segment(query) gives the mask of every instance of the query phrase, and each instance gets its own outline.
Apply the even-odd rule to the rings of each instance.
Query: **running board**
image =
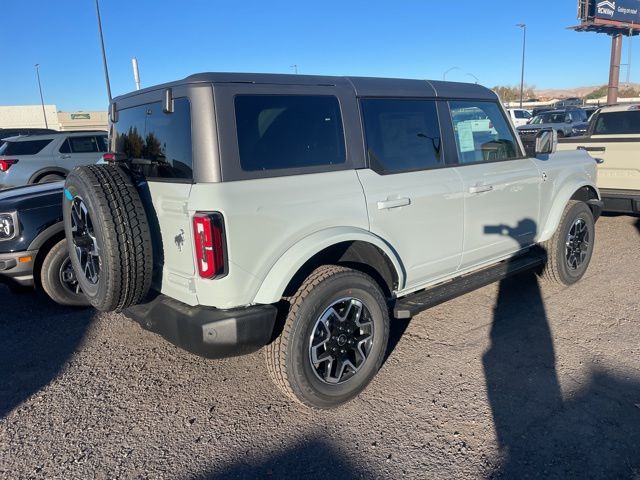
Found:
[[[396,301],[393,310],[394,317],[398,319],[408,319],[425,310],[472,291],[508,277],[534,269],[541,266],[545,259],[541,252],[535,251],[499,263],[476,272],[466,274],[448,281],[411,294]]]

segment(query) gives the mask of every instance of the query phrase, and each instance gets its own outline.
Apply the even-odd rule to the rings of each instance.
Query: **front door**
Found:
[[[467,269],[498,260],[534,243],[534,239],[538,230],[541,174],[532,159],[525,158],[503,111],[497,103],[482,101],[450,101],[449,105],[455,133],[459,164],[456,168],[463,182],[464,200],[464,243],[461,269]]]
[[[407,289],[447,276],[457,271],[461,259],[463,230],[463,201],[461,180],[452,165],[446,164],[435,100],[423,99],[362,99],[361,103],[370,168],[357,171],[365,193],[371,231],[387,241],[395,248],[405,268]]]

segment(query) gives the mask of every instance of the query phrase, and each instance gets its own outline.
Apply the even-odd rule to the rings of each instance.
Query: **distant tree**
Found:
[[[585,99],[598,99],[603,97],[607,95],[608,86],[601,86],[584,96]]]
[[[640,90],[637,89],[633,87],[628,87],[623,89],[619,90],[618,95],[621,98],[631,98],[640,97]]]
[[[518,85],[516,86],[496,86],[492,89],[500,98],[504,102],[509,102],[518,101],[520,98],[520,86]],[[530,98],[534,98],[536,95],[534,86],[525,85],[523,95],[523,100]]]

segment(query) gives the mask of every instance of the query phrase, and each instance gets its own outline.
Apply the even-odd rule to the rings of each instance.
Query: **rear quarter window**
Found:
[[[48,139],[46,140],[34,140],[30,141],[6,142],[0,149],[0,155],[33,155],[37,154],[45,148],[53,140]]]
[[[344,164],[346,160],[344,135],[339,103],[336,97],[327,95],[237,95],[234,100],[240,164],[243,171],[247,172],[301,168],[325,165]]]

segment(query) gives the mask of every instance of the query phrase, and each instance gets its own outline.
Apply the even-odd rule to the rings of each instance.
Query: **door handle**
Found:
[[[489,192],[493,190],[493,186],[491,185],[476,185],[478,186],[473,186],[468,189],[469,193],[474,194]]]
[[[64,154],[60,155],[61,160],[62,159],[66,159],[71,158],[71,155],[69,154]]]
[[[606,151],[606,147],[594,147],[578,146],[577,149],[579,150],[583,150],[589,152],[604,152]]]
[[[402,197],[393,199],[389,198],[386,200],[377,202],[377,208],[380,210],[396,208],[406,206],[410,206],[411,202],[410,198]]]

